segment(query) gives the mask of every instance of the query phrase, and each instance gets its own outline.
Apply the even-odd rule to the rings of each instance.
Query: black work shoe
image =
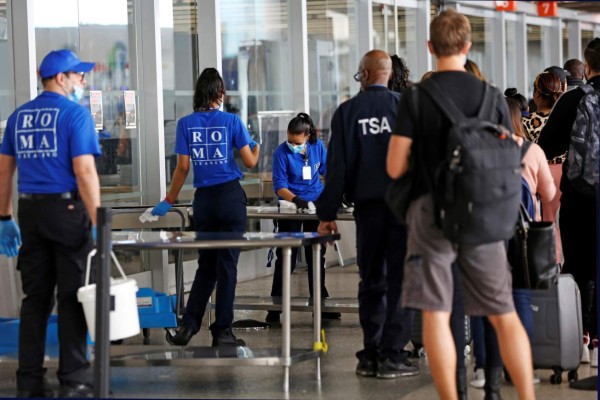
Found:
[[[391,379],[399,377],[403,377],[412,376],[419,374],[419,370],[417,366],[413,364],[407,359],[403,361],[399,362],[394,362],[389,359],[387,359],[378,363],[377,372],[377,378],[384,379]]]
[[[337,312],[322,312],[321,314],[321,318],[324,319],[330,320],[341,319],[341,313]]]
[[[64,383],[60,385],[58,397],[61,398],[94,398],[94,393],[93,386],[89,384],[83,383]]]
[[[268,311],[265,321],[268,323],[279,323],[280,321],[280,315],[281,313],[277,311]]]
[[[375,377],[377,374],[377,361],[369,358],[364,358],[360,359],[357,365],[356,370],[356,374],[360,376],[367,377]]]
[[[179,346],[186,346],[195,334],[192,327],[184,323],[173,337],[170,332],[167,331],[166,335],[166,339],[169,344]]]
[[[231,329],[231,328],[220,331],[212,331],[213,339],[212,343],[212,347],[229,346],[245,346],[246,344],[244,340],[236,338]]]
[[[54,392],[51,390],[43,387],[36,389],[18,389],[16,396],[18,398],[54,398]]]

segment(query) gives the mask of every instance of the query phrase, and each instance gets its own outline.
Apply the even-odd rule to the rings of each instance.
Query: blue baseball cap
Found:
[[[43,79],[51,77],[61,73],[73,71],[74,72],[87,72],[93,69],[95,63],[87,62],[82,62],[75,53],[67,49],[61,49],[63,50],[52,51],[45,56],[40,65],[40,75]]]

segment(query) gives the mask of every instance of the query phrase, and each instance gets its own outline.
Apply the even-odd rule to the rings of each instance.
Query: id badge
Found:
[[[303,180],[311,180],[312,177],[311,172],[311,167],[309,166],[304,166],[302,169],[302,174]]]

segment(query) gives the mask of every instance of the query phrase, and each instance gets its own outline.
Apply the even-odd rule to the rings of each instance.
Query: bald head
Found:
[[[392,68],[392,62],[390,57],[387,52],[379,50],[371,50],[362,57],[359,68],[361,71],[361,87],[363,88],[375,84],[387,86]]]
[[[565,63],[563,68],[570,73],[570,76],[577,79],[583,79],[584,77],[584,64],[580,60],[574,59],[570,59]]]

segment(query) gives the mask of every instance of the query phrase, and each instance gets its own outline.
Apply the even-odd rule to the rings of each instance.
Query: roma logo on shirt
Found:
[[[190,154],[192,163],[196,165],[210,165],[221,164],[227,162],[228,151],[227,138],[228,140],[227,127],[214,127],[204,128],[199,127],[197,128],[189,128],[190,134]]]
[[[23,109],[18,112],[15,133],[15,142],[16,154],[18,158],[40,158],[57,157],[57,124],[59,108],[42,108],[40,109]]]

